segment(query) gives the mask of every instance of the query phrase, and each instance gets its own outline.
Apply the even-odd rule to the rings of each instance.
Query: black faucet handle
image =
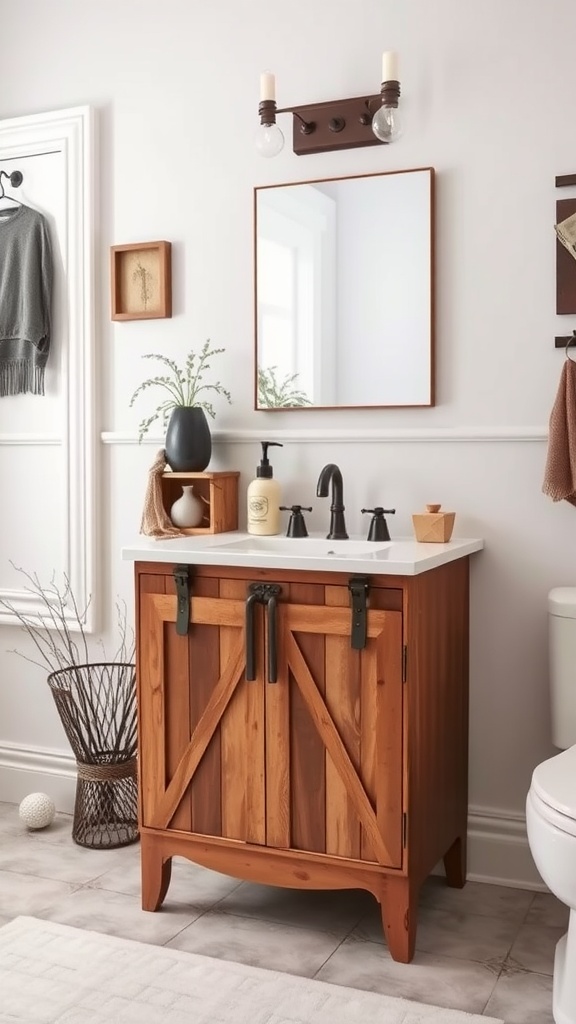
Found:
[[[370,524],[367,541],[388,541],[391,539],[387,523],[384,517],[387,514],[395,514],[396,509],[385,509],[379,505],[371,509],[361,509],[362,514],[371,513],[373,517]]]
[[[288,525],[286,536],[295,538],[308,537],[308,532],[302,511],[312,511],[312,507],[307,507],[297,504],[290,506],[279,506],[280,511],[290,511],[291,515]]]

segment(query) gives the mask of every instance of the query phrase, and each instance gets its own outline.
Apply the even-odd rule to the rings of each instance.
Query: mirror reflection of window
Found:
[[[335,205],[332,199],[311,186],[304,186],[296,193],[286,193],[276,187],[261,195],[258,210],[257,245],[257,295],[258,368],[261,377],[272,372],[276,383],[283,384],[280,405],[331,404],[334,398],[334,364],[336,292],[335,285]]]
[[[432,404],[432,214],[433,168],[256,188],[256,301],[257,369],[259,382],[270,381],[270,388],[262,388],[257,407],[312,405],[317,407],[370,406],[415,406]]]
[[[294,251],[290,246],[263,237],[259,243],[258,284],[259,301],[258,306],[258,327],[261,363],[265,366],[276,366],[282,374],[294,373],[295,335],[295,293],[294,288],[295,266]]]

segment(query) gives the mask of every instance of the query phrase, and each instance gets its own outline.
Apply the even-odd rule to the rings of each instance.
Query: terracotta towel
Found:
[[[150,469],[140,529],[140,533],[157,538],[162,538],[182,536],[182,531],[173,525],[163,506],[161,488],[161,477],[167,466],[164,449],[158,452],[153,464]]]
[[[555,501],[566,500],[576,506],[576,361],[566,357],[563,367],[559,387],[550,417],[548,450],[542,491]]]

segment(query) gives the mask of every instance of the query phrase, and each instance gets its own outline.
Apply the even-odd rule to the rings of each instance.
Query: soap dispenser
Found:
[[[278,481],[273,478],[273,469],[268,460],[268,448],[272,446],[283,446],[280,442],[261,441],[262,455],[260,464],[256,471],[256,478],[249,484],[247,492],[247,529],[250,534],[264,536],[276,535],[280,533],[280,510],[281,490]]]

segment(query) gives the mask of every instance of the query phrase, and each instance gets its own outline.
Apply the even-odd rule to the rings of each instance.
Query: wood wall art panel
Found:
[[[556,243],[556,311],[557,315],[576,314],[576,261],[557,238]],[[576,213],[576,199],[563,199],[556,202],[556,224]]]

